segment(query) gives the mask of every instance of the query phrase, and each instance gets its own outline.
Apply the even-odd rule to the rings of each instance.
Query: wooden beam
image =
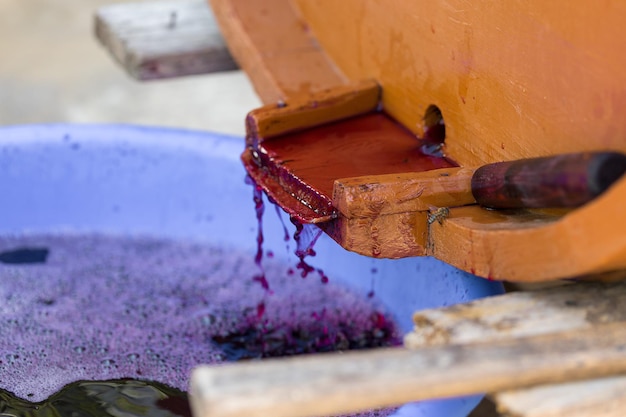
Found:
[[[416,312],[413,317],[415,329],[405,337],[405,346],[416,349],[427,346],[435,346],[447,344],[482,343],[558,332],[590,329],[600,324],[622,322],[626,319],[626,281],[614,284],[592,283],[580,283],[538,291],[518,292],[477,300],[470,303],[437,309],[432,309]]]
[[[114,4],[101,7],[97,11],[95,17],[95,34],[102,44],[133,78],[143,80],[166,78],[233,70],[238,68],[223,39],[207,2],[203,0],[166,0],[164,1]]]
[[[623,417],[626,409],[626,376],[616,376],[593,380],[533,387],[534,388],[501,392],[493,395],[492,399],[496,402],[498,410],[507,417]]]
[[[440,207],[453,207],[475,203],[470,184],[474,169],[455,167],[419,172],[366,176],[340,179],[335,181],[333,191],[333,204],[338,211],[348,218],[361,217],[377,217],[382,215],[421,211],[427,211]]]
[[[405,337],[405,346],[415,349],[453,344],[484,343],[527,337],[566,331],[583,331],[604,323],[623,323],[626,313],[626,305],[622,302],[626,296],[626,282],[612,284],[594,283],[562,283],[561,286],[537,291],[517,292],[479,300],[466,304],[437,309],[424,310],[414,314],[415,329]],[[619,376],[594,380],[537,386],[532,388],[511,390],[493,394],[492,399],[497,403],[498,409],[504,416],[519,417],[586,417],[591,416],[614,417],[622,416],[626,405],[626,377]]]
[[[370,112],[375,111],[379,105],[381,90],[374,80],[363,80],[322,90],[304,98],[300,97],[294,97],[285,102],[271,104],[251,111],[247,117],[247,136],[259,143],[265,139],[291,132],[299,131]]]
[[[581,208],[565,213],[531,210],[517,211],[489,210],[474,206],[452,208],[442,225],[436,224],[430,228],[429,243],[429,254],[447,263],[477,275],[499,280],[532,282],[545,281],[557,278],[577,278],[583,276],[601,274],[626,268],[626,223],[621,221],[623,205],[626,200],[626,178],[622,178],[603,194]]]
[[[357,352],[313,355],[197,368],[192,374],[190,394],[195,417],[299,417],[345,413],[427,399],[465,395],[605,376],[626,372],[626,353],[624,346],[626,327],[623,322],[595,326],[589,329],[483,343],[429,347],[414,350],[391,348]]]
[[[249,76],[258,95],[265,104],[274,104],[280,101],[285,102],[298,95],[304,96],[346,83],[349,81],[325,54],[310,31],[306,23],[292,7],[291,0],[209,0],[231,51],[242,68]]]

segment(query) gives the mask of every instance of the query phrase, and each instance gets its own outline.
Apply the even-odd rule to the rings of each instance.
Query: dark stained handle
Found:
[[[476,170],[471,181],[472,193],[478,204],[490,208],[539,208],[578,207],[592,200],[606,190],[626,172],[626,155],[615,152],[587,152],[496,163],[483,166]]]

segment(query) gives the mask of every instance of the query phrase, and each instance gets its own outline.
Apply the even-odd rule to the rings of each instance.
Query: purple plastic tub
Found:
[[[296,263],[293,241],[285,242],[283,225],[271,206],[266,208],[264,222],[266,261],[267,274],[274,294],[270,295],[250,279],[258,272],[252,260],[256,251],[257,224],[250,185],[246,185],[239,155],[243,144],[240,139],[201,132],[128,126],[35,125],[0,128],[0,189],[3,195],[0,226],[0,253],[20,247],[45,247],[49,252],[46,264],[0,265],[0,294],[5,301],[1,309],[3,340],[0,344],[0,387],[34,401],[44,399],[65,384],[78,379],[100,379],[141,376],[184,388],[191,366],[214,359],[206,342],[206,328],[226,330],[237,318],[230,309],[228,321],[220,315],[241,298],[250,302],[246,314],[263,305],[271,316],[306,314],[297,294],[307,293],[310,304],[319,304],[322,297],[348,303],[355,319],[374,304],[393,317],[402,333],[411,330],[411,314],[417,310],[462,302],[502,292],[500,284],[474,277],[431,258],[392,260],[372,259],[345,251],[324,234],[315,245],[317,256],[309,260],[314,267],[323,269],[331,282],[325,286],[314,275],[304,280],[285,271]],[[480,399],[473,397],[405,405],[396,415],[464,417]],[[329,307],[323,311],[331,321],[344,314]],[[147,321],[138,324],[139,315]]]

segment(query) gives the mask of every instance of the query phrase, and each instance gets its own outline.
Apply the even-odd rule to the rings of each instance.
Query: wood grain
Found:
[[[462,166],[480,166],[487,163],[563,153],[596,150],[626,150],[626,121],[622,116],[626,110],[626,57],[623,53],[626,28],[621,24],[626,18],[626,2],[608,1],[590,8],[586,0],[504,2],[453,0],[444,1],[364,0],[295,0],[303,17],[326,52],[350,79],[375,78],[383,88],[383,107],[395,118],[421,136],[424,128],[423,118],[429,105],[437,104],[445,119],[447,152]]]
[[[625,322],[626,318],[626,304],[622,302],[626,297],[626,282],[608,284],[600,283],[578,283],[537,291],[515,292],[478,300],[465,304],[416,312],[413,317],[416,328],[405,336],[405,346],[412,349],[449,344],[488,343],[493,341],[535,336],[544,334],[568,331],[584,331],[600,324]]]
[[[433,224],[430,229],[430,254],[448,263],[477,275],[494,279],[516,281],[543,281],[557,278],[578,277],[626,269],[626,223],[621,220],[626,199],[626,179],[621,179],[602,195],[590,203],[564,215],[541,211],[512,212],[487,210],[476,206],[470,206],[450,209],[450,216],[441,224]]]
[[[428,253],[427,212],[405,212],[376,216],[378,217],[358,217],[348,218],[341,214],[331,221],[319,223],[319,227],[345,249],[367,256],[378,258],[387,258],[396,259],[411,256],[423,256]]]
[[[374,111],[379,106],[381,90],[374,80],[364,80],[326,89],[313,93],[305,98],[295,97],[279,105],[272,104],[253,110],[248,114],[246,122],[248,139],[253,138],[255,143],[260,143],[265,139],[291,132],[298,131]]]
[[[238,68],[231,55],[220,33],[212,13],[204,0],[167,0],[163,1],[112,4],[98,8],[95,17],[95,34],[102,44],[131,76],[139,80],[158,79],[233,70]]]
[[[339,179],[335,181],[333,191],[333,206],[347,218],[359,217],[376,217],[389,214],[418,211],[427,211],[440,207],[453,207],[475,203],[470,184],[474,169],[458,167],[454,168],[445,168],[421,172],[365,176]]]
[[[600,377],[626,372],[626,353],[624,349],[626,326],[621,323],[599,325],[590,329],[487,343],[442,346],[412,350],[393,348],[334,354],[326,354],[197,368],[192,374],[190,394],[194,414],[198,417],[297,417],[338,414],[432,398],[440,398],[525,387],[541,384]]]
[[[221,30],[228,41],[229,49],[241,67],[246,71],[262,101],[267,104],[288,101],[295,96],[308,94],[347,83],[348,79],[343,74],[328,58],[308,29],[307,25],[292,7],[290,0],[210,0]]]
[[[497,404],[498,410],[506,417],[622,417],[626,409],[626,376],[617,376],[593,380],[541,386],[526,389],[507,391],[495,394],[492,397]]]

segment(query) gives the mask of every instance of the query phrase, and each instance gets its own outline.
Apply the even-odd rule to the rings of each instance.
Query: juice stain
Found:
[[[0,262],[7,264],[22,264],[45,263],[47,259],[49,251],[47,248],[20,248],[16,249],[0,252]]]
[[[428,124],[429,129],[422,140],[383,112],[374,112],[274,137],[267,141],[259,137],[252,124],[248,124],[247,147],[242,156],[242,160],[247,171],[282,208],[292,216],[306,223],[312,223],[331,220],[339,215],[333,205],[333,190],[335,179],[409,172],[420,172],[459,165],[445,157],[442,148],[445,137],[445,125],[436,121]]]
[[[227,361],[236,361],[244,359],[253,359],[290,356],[302,354],[365,349],[380,347],[397,346],[400,342],[392,322],[388,320],[379,312],[373,312],[366,321],[366,325],[356,325],[349,321],[326,321],[326,309],[319,313],[312,313],[313,322],[304,324],[295,322],[281,325],[270,325],[258,320],[244,320],[242,325],[227,334],[213,336],[212,341],[221,348]]]

